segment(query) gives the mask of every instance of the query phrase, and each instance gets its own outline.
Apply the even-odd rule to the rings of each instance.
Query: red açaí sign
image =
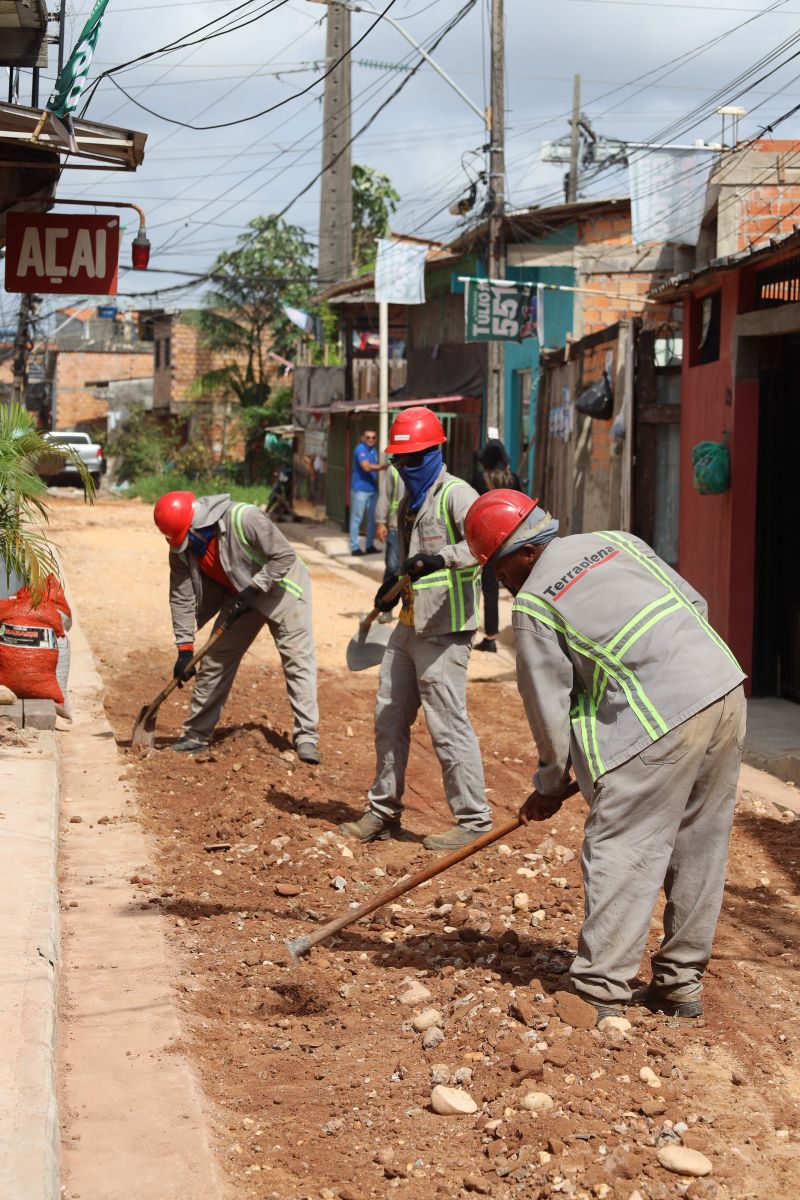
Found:
[[[9,212],[6,218],[6,242],[5,287],[10,292],[53,294],[116,294],[119,246],[119,218],[115,216],[92,216]]]

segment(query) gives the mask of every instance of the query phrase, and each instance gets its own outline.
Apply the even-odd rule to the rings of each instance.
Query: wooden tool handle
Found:
[[[384,598],[386,601],[396,599],[401,593],[408,579],[408,575],[402,575],[391,589],[388,590]],[[379,615],[382,610],[374,606],[371,611],[363,620],[360,624],[360,630],[366,631]]]
[[[200,662],[230,626],[223,621],[212,633],[207,641],[193,656],[187,664],[185,670],[188,670]],[[171,693],[185,681],[174,676],[152,703],[150,708],[158,708]]]
[[[327,939],[337,932],[397,899],[408,892],[500,839],[516,831],[523,823],[518,816],[496,829],[490,831],[481,837],[412,875],[403,877],[394,886],[356,908],[348,911],[302,939],[304,953],[317,944]]]

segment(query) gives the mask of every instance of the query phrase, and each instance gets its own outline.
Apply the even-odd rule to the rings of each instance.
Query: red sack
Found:
[[[56,674],[58,660],[57,637],[63,637],[65,633],[61,615],[52,600],[47,598],[34,608],[27,589],[21,589],[17,594],[0,601],[0,682],[9,687],[19,699],[51,699],[63,706],[64,698]]]

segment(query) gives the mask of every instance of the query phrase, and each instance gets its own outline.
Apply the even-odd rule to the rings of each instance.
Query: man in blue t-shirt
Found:
[[[375,530],[375,513],[378,494],[377,473],[385,468],[380,464],[375,431],[366,430],[354,450],[350,490],[350,516],[349,533],[351,554],[356,556],[380,552],[380,547],[374,546]],[[359,548],[359,532],[365,513],[367,518],[367,523],[364,552]]]

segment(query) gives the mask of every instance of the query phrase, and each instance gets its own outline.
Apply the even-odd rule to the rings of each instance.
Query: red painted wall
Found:
[[[757,470],[758,380],[735,381],[733,357],[736,344],[734,324],[740,305],[742,271],[731,271],[709,279],[694,294],[694,302],[720,289],[722,298],[719,360],[703,365],[691,366],[691,348],[697,344],[699,312],[691,297],[684,302],[684,357],[682,375],[679,570],[708,600],[710,621],[731,646],[744,670],[749,673],[752,665],[755,541],[755,502]],[[700,496],[692,483],[692,448],[702,440],[720,441],[728,430],[732,475],[731,490],[719,496]]]

